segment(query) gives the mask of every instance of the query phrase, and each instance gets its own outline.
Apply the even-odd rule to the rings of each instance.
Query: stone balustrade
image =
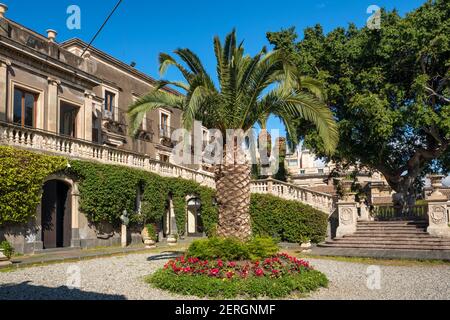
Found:
[[[318,210],[319,210],[328,214],[332,214],[335,208],[335,200],[333,196],[329,194],[313,191],[303,187],[271,179],[261,180],[253,181],[251,187],[252,193],[263,194],[269,194],[288,200],[297,201],[311,206]]]
[[[204,186],[215,188],[215,181],[213,175],[168,163],[164,163],[153,159],[148,156],[127,151],[100,145],[91,142],[60,136],[52,133],[34,129],[20,127],[6,123],[0,123],[0,144],[15,147],[54,154],[74,159],[95,161],[107,164],[122,165],[144,170],[166,177],[177,177],[194,181]]]
[[[96,144],[91,142],[75,139],[36,129],[25,128],[0,121],[0,144],[63,156],[73,159],[89,160],[107,164],[122,165],[148,171],[166,177],[177,177],[197,182],[204,186],[215,188],[214,175],[202,172],[168,163],[164,163],[151,158],[149,156]],[[298,186],[271,179],[252,181],[251,188],[252,193],[269,194],[288,200],[298,201],[311,206],[330,215],[336,206],[332,195],[317,192]]]

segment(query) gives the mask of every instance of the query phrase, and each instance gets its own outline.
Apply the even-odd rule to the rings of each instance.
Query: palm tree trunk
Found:
[[[245,241],[250,239],[252,232],[251,228],[250,205],[250,199],[251,195],[250,182],[251,167],[247,164],[238,164],[227,164],[217,165],[215,173],[216,180],[217,198],[219,209],[219,220],[218,224],[217,235],[221,237],[234,237]]]

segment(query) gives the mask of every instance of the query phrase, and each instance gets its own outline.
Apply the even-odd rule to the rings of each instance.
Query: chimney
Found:
[[[0,3],[0,18],[4,18],[5,14],[8,10],[8,6],[2,3]]]
[[[56,36],[57,36],[57,32],[55,30],[49,29],[45,32],[47,32],[47,37],[50,42],[55,42]]]

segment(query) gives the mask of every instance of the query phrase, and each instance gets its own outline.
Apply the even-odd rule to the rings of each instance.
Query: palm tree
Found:
[[[161,77],[170,65],[176,67],[184,77],[185,82],[180,82],[161,80],[153,90],[134,103],[129,109],[130,126],[132,133],[136,133],[146,112],[163,107],[169,107],[182,110],[183,116],[183,125],[188,131],[192,128],[195,121],[201,121],[205,127],[219,129],[225,138],[227,129],[241,129],[246,133],[265,115],[274,115],[284,120],[291,141],[296,139],[295,128],[290,125],[291,119],[302,118],[314,124],[328,151],[332,154],[338,142],[337,127],[330,110],[319,98],[316,83],[300,76],[296,68],[290,63],[285,53],[277,50],[269,52],[264,48],[253,57],[244,54],[243,43],[237,45],[236,32],[232,31],[226,38],[223,45],[217,36],[214,40],[214,50],[217,61],[217,73],[218,87],[206,71],[198,56],[188,49],[178,49],[174,52],[180,62],[169,54],[161,53],[159,57]],[[217,235],[224,237],[235,237],[245,240],[251,238],[251,221],[249,212],[250,200],[250,165],[234,160],[229,162],[225,151],[223,163],[215,165],[215,175],[219,216]],[[224,150],[236,150],[240,148],[235,138],[228,141],[224,138]],[[175,95],[161,89],[167,86],[173,86],[185,91],[186,95]]]

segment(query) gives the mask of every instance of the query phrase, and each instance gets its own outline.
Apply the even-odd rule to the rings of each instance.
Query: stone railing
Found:
[[[333,196],[329,194],[314,191],[295,185],[271,179],[261,180],[253,181],[251,187],[252,193],[263,194],[269,194],[288,200],[297,201],[311,206],[325,213],[332,214],[335,209],[335,200]]]
[[[122,165],[148,171],[166,177],[177,177],[197,182],[204,186],[215,188],[214,176],[210,173],[202,172],[168,163],[164,163],[151,158],[149,156],[97,144],[87,141],[65,137],[52,133],[36,129],[25,128],[8,123],[0,122],[0,144],[63,156],[73,159],[78,159],[98,162],[107,164]],[[311,206],[330,215],[336,206],[332,195],[316,192],[302,187],[270,179],[251,182],[251,193],[270,194],[288,200],[298,201]]]
[[[36,151],[44,152],[76,159],[95,161],[108,164],[122,165],[148,171],[166,177],[177,177],[197,182],[204,186],[215,188],[215,181],[213,175],[168,163],[163,163],[141,154],[100,145],[90,142],[57,135],[49,132],[16,126],[8,123],[0,122],[0,144],[3,145],[28,149]]]

